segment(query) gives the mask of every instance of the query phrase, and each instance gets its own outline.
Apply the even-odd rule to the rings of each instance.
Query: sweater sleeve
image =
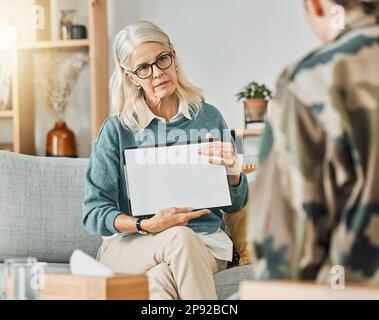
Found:
[[[237,212],[243,208],[247,204],[248,198],[248,183],[247,178],[245,174],[241,172],[240,180],[238,186],[230,186],[231,200],[232,204],[230,206],[226,206],[221,208],[224,212],[229,213],[233,213]],[[230,131],[226,123],[221,114],[220,115],[220,122],[219,127],[220,131],[224,133],[223,135],[223,141],[231,141],[234,146],[235,153],[237,156],[237,151],[235,143],[231,136]],[[227,132],[229,134],[224,134]]]
[[[224,212],[229,213],[233,213],[237,212],[243,208],[246,204],[248,200],[248,187],[247,178],[245,174],[241,172],[240,183],[236,186],[232,186],[230,187],[231,199],[232,205],[230,206],[223,207],[221,208]]]
[[[116,129],[112,125],[112,123],[109,118],[104,124],[94,145],[85,178],[85,197],[83,203],[83,224],[85,228],[89,233],[94,235],[109,236],[119,232],[114,228],[114,222],[117,216],[123,213],[118,209],[119,186],[119,169],[121,160],[118,145],[118,137]]]

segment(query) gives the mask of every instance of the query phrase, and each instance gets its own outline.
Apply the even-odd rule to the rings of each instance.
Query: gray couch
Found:
[[[95,257],[102,238],[89,235],[82,227],[82,220],[81,205],[84,193],[84,177],[87,165],[89,159],[50,158],[22,155],[4,151],[0,151],[0,262],[10,257],[33,256],[40,261],[49,262],[48,272],[69,271],[68,260],[74,249],[80,249],[94,257]],[[237,291],[239,282],[249,277],[250,265],[228,269],[214,275],[218,298],[225,299]]]

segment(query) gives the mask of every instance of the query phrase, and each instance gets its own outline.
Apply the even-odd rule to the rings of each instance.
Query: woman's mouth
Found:
[[[155,88],[159,88],[163,87],[169,83],[169,81],[166,81],[162,82],[155,86]]]

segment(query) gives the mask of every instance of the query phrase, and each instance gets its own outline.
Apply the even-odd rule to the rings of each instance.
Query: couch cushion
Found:
[[[50,158],[22,155],[10,152],[0,151],[0,260],[18,256],[35,256],[39,261],[67,263],[74,249],[80,249],[92,256],[96,256],[97,251],[101,242],[101,238],[89,235],[82,226],[82,210],[81,206],[84,195],[84,177],[88,162],[88,159]]]
[[[233,267],[217,273],[214,276],[215,283],[218,299],[222,300],[226,299],[238,291],[240,282],[244,280],[251,279],[252,269],[252,265],[245,265],[243,266],[239,266]]]

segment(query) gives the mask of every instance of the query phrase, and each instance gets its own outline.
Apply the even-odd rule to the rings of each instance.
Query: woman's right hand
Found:
[[[141,228],[146,231],[150,233],[157,233],[172,227],[177,226],[186,226],[191,219],[198,218],[203,215],[208,214],[211,212],[209,209],[204,209],[195,211],[191,208],[168,208],[160,211],[150,219],[146,219],[141,221]]]

